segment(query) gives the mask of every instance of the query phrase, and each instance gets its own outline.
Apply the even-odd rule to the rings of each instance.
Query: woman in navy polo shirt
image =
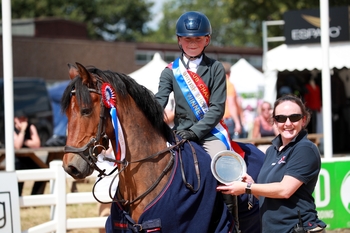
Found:
[[[248,174],[244,177],[242,182],[236,181],[228,185],[217,186],[217,190],[223,192],[224,194],[239,195],[243,193],[250,193],[259,198],[261,220],[263,233],[289,233],[294,232],[294,228],[299,224],[299,212],[304,232],[324,232],[326,224],[318,219],[316,208],[312,194],[318,179],[318,175],[320,171],[321,163],[320,154],[317,147],[311,141],[307,139],[307,133],[305,129],[310,120],[310,113],[306,110],[305,106],[298,97],[291,95],[285,95],[275,101],[273,113],[274,122],[278,128],[279,134],[272,142],[272,146],[270,146],[266,152],[266,157],[258,177],[256,184]]]

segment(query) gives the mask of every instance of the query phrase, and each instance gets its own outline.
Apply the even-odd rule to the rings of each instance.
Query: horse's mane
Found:
[[[124,100],[124,103],[117,103],[117,105],[122,104],[128,105],[128,94],[132,97],[139,108],[157,131],[163,134],[163,135],[167,140],[171,140],[172,136],[170,127],[164,122],[164,111],[162,107],[155,98],[152,92],[143,86],[139,84],[133,79],[125,74],[114,72],[109,70],[103,71],[93,67],[89,67],[87,70],[98,78],[100,77],[101,81],[109,83],[114,87],[117,95]],[[70,92],[75,89],[75,94],[77,98],[79,106],[82,109],[92,108],[92,104],[90,94],[87,86],[82,83],[82,79],[79,77],[75,77],[66,88],[62,97],[61,106],[62,111],[65,112],[69,106],[72,93]]]

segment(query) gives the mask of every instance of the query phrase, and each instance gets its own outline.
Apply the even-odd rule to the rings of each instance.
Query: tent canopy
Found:
[[[264,75],[245,60],[245,59],[242,58],[232,66],[231,69],[230,81],[234,84],[236,90],[239,94],[246,93],[258,93],[258,91],[263,89],[264,83]]]
[[[162,59],[159,53],[155,53],[152,60],[144,66],[130,74],[128,75],[131,77],[141,85],[142,85],[151,91],[155,94],[158,92],[159,80],[161,73],[165,68],[168,64],[163,60]],[[175,104],[174,100],[173,91],[169,96],[168,106],[167,104],[166,108],[173,110],[174,108],[174,104]]]
[[[264,71],[282,71],[286,70],[290,71],[299,70],[299,71],[306,70],[311,70],[315,69],[320,70],[322,69],[322,49],[320,44],[289,45],[283,44],[267,52],[266,56],[264,60]],[[350,42],[331,42],[329,48],[329,62],[330,68],[336,68],[340,69],[344,67],[350,68],[350,61],[349,57],[350,51]]]
[[[315,69],[322,70],[322,49],[320,44],[287,45],[283,44],[267,52],[263,62],[265,81],[264,96],[264,100],[268,101],[272,103],[275,101],[277,93],[276,88],[277,76],[279,71],[293,71],[297,70],[299,71],[308,70],[310,71]],[[350,53],[350,42],[333,42],[329,44],[329,65],[330,69],[335,68],[339,69],[346,68],[350,69],[350,59],[347,57]]]
[[[158,92],[159,78],[161,73],[168,64],[164,61],[162,59],[159,53],[155,53],[152,60],[144,66],[130,74],[128,75],[130,76],[134,79],[140,84],[144,86],[150,90],[154,93]]]

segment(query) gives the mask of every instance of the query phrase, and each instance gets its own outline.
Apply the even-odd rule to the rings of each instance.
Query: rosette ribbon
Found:
[[[110,113],[112,121],[112,124],[114,128],[116,144],[117,145],[116,152],[117,152],[116,157],[117,160],[123,160],[125,157],[125,142],[122,129],[119,121],[116,106],[116,93],[113,87],[108,83],[103,83],[101,88],[102,94],[102,100],[106,108],[110,109]]]

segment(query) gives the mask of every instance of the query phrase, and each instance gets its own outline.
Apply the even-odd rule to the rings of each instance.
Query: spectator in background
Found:
[[[39,148],[41,145],[40,138],[36,128],[34,124],[31,124],[28,120],[27,116],[22,112],[17,112],[14,119],[14,124],[15,128],[14,133],[14,149],[20,149],[24,147],[31,148]],[[15,170],[30,169],[34,169],[41,168],[29,157],[19,157],[15,156]],[[42,194],[45,188],[46,182],[35,182],[31,194]],[[24,182],[18,183],[19,194],[21,197]]]
[[[251,138],[252,137],[252,133],[254,124],[254,121],[257,115],[257,111],[249,104],[244,108],[243,113],[243,118],[242,116],[243,121],[242,122],[245,132],[247,132],[247,137]]]
[[[258,138],[270,136],[275,136],[278,134],[277,130],[273,125],[272,112],[272,108],[270,103],[265,101],[260,105],[258,112],[259,110],[259,115],[255,118],[254,123],[253,129],[252,138]]]
[[[45,146],[64,146],[66,143],[66,134],[67,124],[68,120],[66,116],[61,110],[61,99],[64,91],[70,81],[64,81],[52,86],[48,90],[50,98],[50,100],[53,112],[53,118],[54,124],[53,135],[45,142]]]
[[[243,126],[242,127],[241,116],[242,110],[240,105],[238,103],[236,91],[234,87],[234,84],[229,80],[230,78],[231,70],[230,72],[231,66],[231,64],[227,62],[222,62],[223,65],[225,70],[226,80],[226,87],[227,95],[226,99],[225,112],[223,118],[225,123],[228,128],[229,133],[231,139],[243,138],[245,134]]]
[[[317,129],[317,115],[321,110],[322,105],[321,100],[321,91],[320,87],[316,84],[315,79],[316,78],[318,74],[318,70],[313,70],[312,72],[311,70],[311,75],[308,83],[305,84],[306,92],[304,95],[305,106],[308,108],[311,113],[311,118],[310,123],[308,126],[308,133],[316,133]]]
[[[40,138],[36,129],[35,125],[29,123],[27,118],[24,114],[18,113],[16,117],[15,115],[14,122],[15,129],[14,136],[14,147],[15,149],[19,149],[23,147],[34,148],[39,148],[40,146]]]

